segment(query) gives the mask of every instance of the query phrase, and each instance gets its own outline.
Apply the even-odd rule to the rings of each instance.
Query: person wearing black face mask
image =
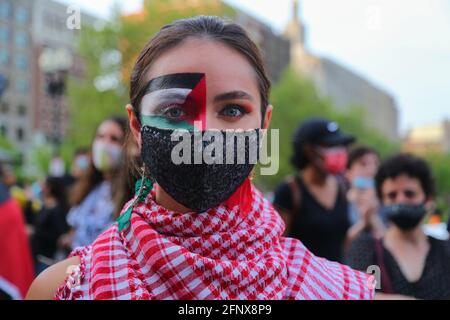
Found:
[[[380,267],[379,290],[378,297],[382,299],[450,299],[450,276],[448,272],[450,265],[450,246],[449,241],[442,241],[426,235],[423,230],[421,224],[432,210],[433,206],[434,183],[431,171],[427,163],[420,158],[407,154],[399,154],[385,161],[381,166],[375,178],[377,193],[382,205],[380,213],[389,222],[384,238],[376,240],[368,234],[364,234],[354,241],[348,252],[346,263],[357,269],[366,270],[372,266]]]

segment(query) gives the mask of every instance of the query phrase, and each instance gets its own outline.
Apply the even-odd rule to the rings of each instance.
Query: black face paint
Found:
[[[260,134],[259,129],[238,132],[229,130],[203,130],[206,126],[206,80],[204,74],[192,74],[188,73],[163,76],[151,80],[145,89],[145,93],[142,100],[141,113],[142,160],[148,169],[151,177],[165,191],[180,204],[196,212],[203,212],[220,204],[231,196],[249,176],[259,156]],[[181,153],[179,150],[181,143],[183,147]]]
[[[396,226],[405,231],[411,230],[418,226],[425,216],[427,211],[424,204],[417,205],[403,204],[393,204],[395,205],[384,206],[382,209],[382,214],[388,219],[393,222]]]

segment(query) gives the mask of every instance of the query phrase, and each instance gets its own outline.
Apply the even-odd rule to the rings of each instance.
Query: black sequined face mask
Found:
[[[260,133],[259,128],[251,130],[205,130],[206,108],[206,86],[205,75],[200,73],[186,73],[163,76],[153,79],[146,86],[141,105],[141,118],[142,127],[141,132],[142,142],[141,155],[144,163],[148,169],[150,177],[166,192],[179,203],[195,212],[203,212],[220,204],[231,196],[249,176],[259,157]]]
[[[385,217],[391,221],[401,229],[406,231],[411,230],[418,226],[421,222],[427,213],[427,209],[426,209],[424,204],[415,205],[407,204],[395,204],[382,207],[382,213]]]

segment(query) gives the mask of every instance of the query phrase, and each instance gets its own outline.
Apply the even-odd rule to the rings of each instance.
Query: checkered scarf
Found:
[[[132,211],[130,227],[120,233],[115,223],[90,246],[77,249],[71,254],[80,256],[81,264],[72,273],[56,293],[55,299],[372,299],[373,287],[367,275],[340,264],[316,257],[297,240],[281,237],[285,226],[271,204],[252,186],[252,205],[248,212],[241,212],[238,205],[231,209],[222,205],[202,213],[176,213],[159,206],[150,195]]]

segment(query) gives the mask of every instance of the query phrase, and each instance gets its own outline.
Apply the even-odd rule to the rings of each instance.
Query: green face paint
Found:
[[[206,112],[206,84],[205,75],[201,73],[182,73],[167,75],[155,78],[148,83],[145,89],[141,104],[141,121],[143,126],[149,126],[161,129],[180,129],[193,130],[198,129],[202,130],[205,128]]]

